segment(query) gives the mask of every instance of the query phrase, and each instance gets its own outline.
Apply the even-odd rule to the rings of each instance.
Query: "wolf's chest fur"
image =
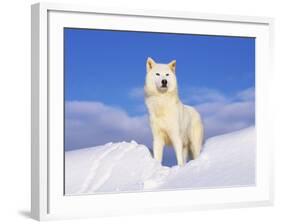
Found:
[[[178,121],[178,113],[177,115],[178,108],[177,110],[178,105],[178,101],[171,97],[167,96],[155,96],[153,97],[149,97],[146,101],[146,103],[148,107],[150,118],[153,122],[153,123],[157,123],[157,126],[162,128],[160,129],[165,129],[169,127],[172,121],[174,123]]]
[[[170,96],[152,96],[154,97],[149,97],[146,101],[150,115],[153,116],[157,117],[162,119],[166,117],[170,117],[171,115],[175,115],[176,109],[176,108],[178,105],[178,100]]]
[[[171,145],[171,141],[169,136],[170,132],[171,126],[175,126],[173,125],[178,122],[178,118],[177,111],[178,104],[174,97],[172,100],[170,97],[156,96],[152,97],[149,97],[146,101],[146,103],[148,107],[150,118],[151,125],[153,130],[158,133],[158,135],[162,136],[163,139],[166,145]]]

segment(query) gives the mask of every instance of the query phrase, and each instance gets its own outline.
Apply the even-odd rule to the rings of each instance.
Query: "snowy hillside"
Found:
[[[205,144],[202,152],[198,159],[189,162],[182,168],[176,166],[171,168],[163,166],[153,159],[148,148],[133,141],[130,143],[125,142],[117,143],[111,143],[101,146],[71,151],[65,153],[65,191],[67,195],[80,194],[88,194],[98,192],[107,192],[130,191],[185,188],[204,188],[217,187],[246,186],[255,184],[255,131],[254,126],[246,129],[208,139]]]

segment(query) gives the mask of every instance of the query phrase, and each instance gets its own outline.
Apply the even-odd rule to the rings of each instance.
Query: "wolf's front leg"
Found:
[[[183,149],[183,145],[182,141],[179,136],[180,135],[175,135],[171,136],[171,138],[173,145],[176,155],[178,165],[180,166],[184,166],[184,160]]]
[[[183,158],[184,164],[187,162],[189,154],[188,156],[189,153],[189,150],[187,146],[184,146],[183,149]]]
[[[162,163],[163,153],[164,142],[161,138],[157,137],[154,137],[153,142],[153,150],[154,158],[161,163]]]

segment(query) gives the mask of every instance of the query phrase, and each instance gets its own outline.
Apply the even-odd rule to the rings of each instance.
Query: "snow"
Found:
[[[65,191],[66,195],[71,195],[90,194],[100,192],[118,192],[147,191],[162,189],[193,188],[209,188],[220,187],[249,186],[255,184],[255,159],[256,141],[254,126],[249,128],[223,135],[210,138],[205,143],[202,152],[197,160],[191,160],[183,167],[165,167],[152,158],[150,151],[146,146],[137,143],[133,141],[130,142],[108,143],[102,146],[95,147],[65,152]]]

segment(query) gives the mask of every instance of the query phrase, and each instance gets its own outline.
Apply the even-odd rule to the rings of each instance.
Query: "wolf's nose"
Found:
[[[163,79],[161,82],[163,86],[167,86],[167,80]]]

